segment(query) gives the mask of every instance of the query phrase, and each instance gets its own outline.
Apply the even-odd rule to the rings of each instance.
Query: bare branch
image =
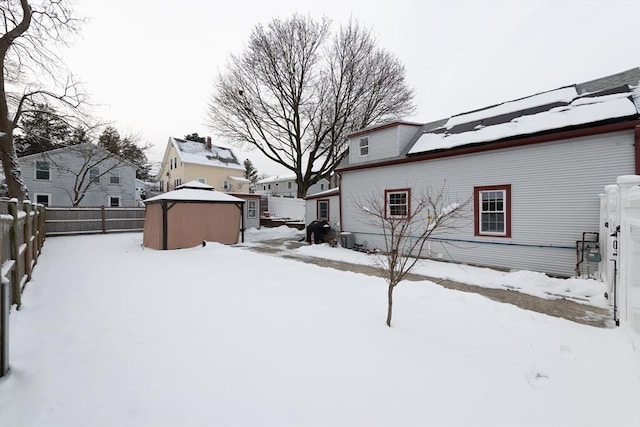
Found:
[[[397,192],[393,203],[385,198],[389,196],[378,188],[364,200],[356,200],[352,202],[360,209],[360,221],[379,231],[383,238],[385,247],[377,256],[377,264],[388,286],[388,296],[387,325],[391,326],[393,290],[411,271],[424,255],[424,248],[432,235],[446,232],[466,225],[469,215],[470,198],[464,201],[450,201],[445,181],[440,189],[427,188],[422,194],[413,197],[410,190]]]
[[[295,172],[299,198],[305,196],[308,188],[320,180],[330,175],[346,154],[348,134],[353,131],[413,112],[413,93],[406,85],[404,68],[395,57],[379,48],[370,31],[352,21],[332,37],[330,30],[330,21],[326,18],[316,21],[308,17],[294,15],[286,20],[275,19],[266,27],[259,25],[254,28],[245,51],[240,56],[232,56],[226,69],[216,80],[209,108],[209,125],[221,136],[239,145],[257,149],[269,159]]]

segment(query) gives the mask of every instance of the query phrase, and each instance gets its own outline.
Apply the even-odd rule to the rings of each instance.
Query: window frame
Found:
[[[100,171],[99,167],[95,166],[90,168],[88,172],[89,174],[89,182],[94,183],[100,183]],[[92,175],[96,175],[93,177],[92,179]],[[92,171],[96,171],[95,173]]]
[[[34,200],[36,204],[40,204],[46,207],[50,207],[51,205],[51,194],[49,193],[34,193]],[[43,196],[47,197],[47,202],[46,204],[40,203],[37,201],[39,196]]]
[[[504,184],[502,185],[480,186],[474,186],[474,235],[480,237],[491,237],[510,238],[512,234],[511,225],[511,199],[511,184]],[[482,231],[482,213],[503,213],[504,217],[504,227],[502,232]],[[482,211],[482,194],[487,192],[503,192],[503,212],[491,211]]]
[[[370,146],[369,141],[369,137],[367,136],[363,136],[365,137],[360,137],[358,140],[358,146],[359,150],[358,150],[360,158],[361,157],[365,157],[369,156]],[[363,149],[367,149],[365,153],[363,153]],[[367,144],[363,144],[364,141]]]
[[[409,219],[411,214],[411,188],[401,188],[399,189],[389,189],[385,190],[385,209],[384,213],[386,219]],[[391,215],[390,210],[391,206],[390,199],[391,194],[398,194],[402,193],[406,194],[406,213],[403,215]]]
[[[36,160],[34,166],[34,176],[35,180],[40,181],[51,181],[51,163],[45,160]],[[42,164],[46,164],[47,166],[47,178],[38,178],[38,172],[44,172],[43,170],[38,168],[38,163]]]
[[[329,199],[318,199],[316,203],[316,212],[317,220],[324,220],[328,221],[330,216],[330,203]],[[324,204],[322,203],[326,203],[326,217],[321,216],[321,204]]]
[[[252,219],[256,219],[257,217],[257,211],[258,209],[257,200],[253,199],[249,199],[248,201],[247,199],[247,218]],[[251,206],[253,203],[253,209]],[[251,213],[253,210],[253,214]]]
[[[197,180],[199,183],[206,184],[206,178],[202,177],[198,177]]]
[[[121,207],[121,196],[115,196],[109,195],[107,199],[107,202],[110,208]],[[112,199],[117,199],[118,203],[118,206],[113,206],[112,203]]]
[[[109,184],[114,185],[119,185],[120,183],[120,174],[119,170],[115,169],[116,170],[112,170],[109,177]],[[115,178],[115,182],[114,180]]]

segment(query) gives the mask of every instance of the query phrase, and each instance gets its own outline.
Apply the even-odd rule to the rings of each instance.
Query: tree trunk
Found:
[[[0,156],[5,175],[6,181],[8,188],[8,196],[22,201],[27,199],[27,190],[26,185],[23,180],[17,156],[13,142],[13,137],[11,129],[0,138]]]
[[[388,327],[391,327],[392,310],[393,302],[393,290],[395,286],[395,285],[390,284],[388,290],[388,307],[386,323]]]

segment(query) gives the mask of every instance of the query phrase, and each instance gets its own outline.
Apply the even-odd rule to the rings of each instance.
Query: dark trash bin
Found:
[[[306,241],[309,243],[313,243],[318,244],[326,242],[326,236],[331,228],[328,222],[324,220],[314,220],[307,226],[306,235]]]

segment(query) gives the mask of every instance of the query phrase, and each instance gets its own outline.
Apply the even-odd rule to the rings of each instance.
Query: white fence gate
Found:
[[[601,194],[600,244],[602,256],[602,261],[600,267],[600,276],[609,286],[609,299],[614,306],[616,318],[629,323],[632,328],[636,333],[640,334],[640,176],[636,175],[619,176],[616,185],[605,186],[605,193]]]

